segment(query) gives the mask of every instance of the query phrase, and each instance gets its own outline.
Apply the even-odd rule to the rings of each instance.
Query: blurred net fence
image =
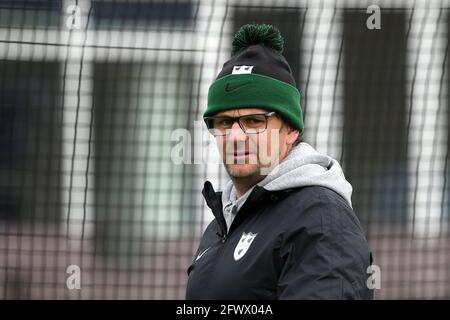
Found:
[[[450,124],[449,75],[450,1],[282,1],[244,0],[102,1],[0,0],[0,299],[183,299],[187,272],[204,227],[213,219],[200,194],[206,178],[219,190],[228,182],[213,141],[202,124],[208,87],[230,55],[232,36],[243,23],[273,23],[285,37],[284,54],[293,69],[305,116],[305,141],[340,161],[347,178],[352,184],[354,209],[363,225],[381,275],[381,289],[375,291],[377,299],[450,299]]]

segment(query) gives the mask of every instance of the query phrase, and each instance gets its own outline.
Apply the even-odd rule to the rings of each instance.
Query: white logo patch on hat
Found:
[[[245,255],[249,248],[251,244],[257,235],[257,234],[243,232],[243,233],[234,251],[234,260],[237,261],[243,257]]]
[[[242,65],[240,66],[234,66],[232,72],[232,74],[251,74],[254,66]]]

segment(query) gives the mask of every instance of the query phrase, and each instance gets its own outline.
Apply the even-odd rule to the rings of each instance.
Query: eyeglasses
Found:
[[[234,123],[237,122],[244,133],[249,134],[258,134],[264,132],[267,128],[267,122],[269,117],[276,114],[276,112],[269,112],[261,114],[253,114],[236,117],[222,116],[217,116],[205,117],[204,120],[209,131],[209,132],[215,136],[223,136],[227,135],[230,131]]]

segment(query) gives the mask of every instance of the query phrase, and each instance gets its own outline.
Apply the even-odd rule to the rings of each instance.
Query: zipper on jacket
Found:
[[[219,237],[221,242],[224,243],[225,243],[228,237],[227,238],[227,234],[223,234],[219,232],[218,232],[215,234]]]
[[[225,230],[221,229],[219,233],[218,231],[216,234],[220,239],[220,240],[223,244],[227,240],[228,236],[227,230]]]

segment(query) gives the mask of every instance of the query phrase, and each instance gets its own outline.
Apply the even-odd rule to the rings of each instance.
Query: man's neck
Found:
[[[250,179],[246,178],[241,180],[242,179],[231,178],[232,181],[236,191],[236,197],[239,198],[242,196],[264,178],[265,177],[261,176],[256,178]]]

